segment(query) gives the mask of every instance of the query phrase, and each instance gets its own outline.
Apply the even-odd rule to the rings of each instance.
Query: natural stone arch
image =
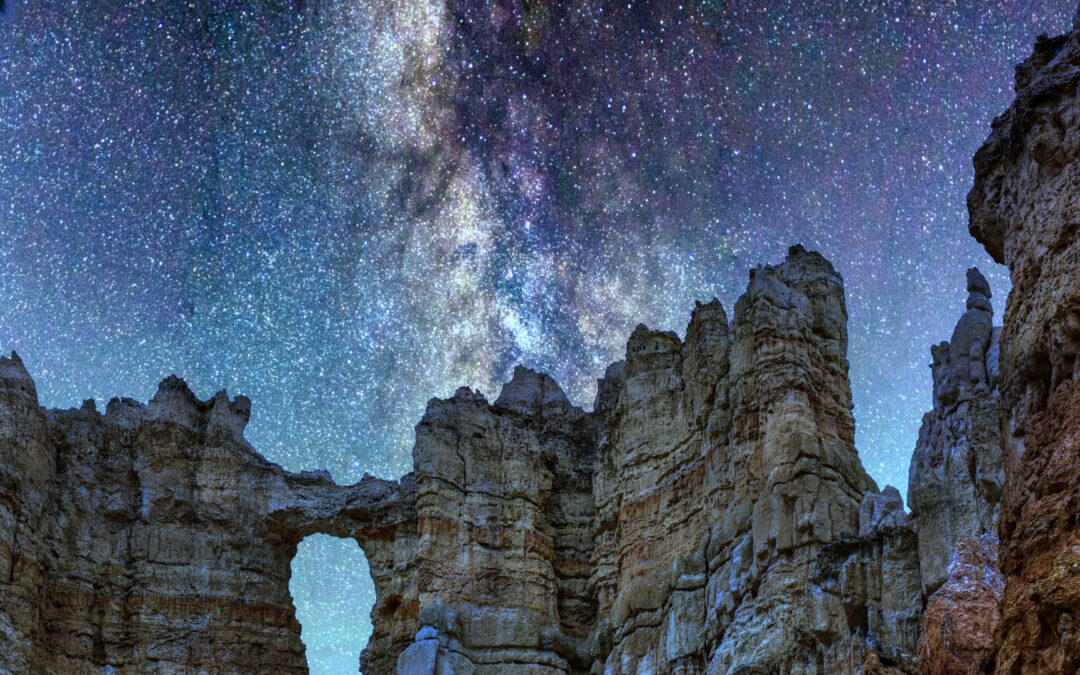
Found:
[[[415,560],[417,522],[415,509],[416,489],[412,473],[397,481],[389,481],[367,476],[353,486],[337,486],[327,472],[290,473],[295,491],[285,500],[271,503],[266,512],[267,537],[275,543],[276,556],[291,562],[295,558],[299,542],[310,536],[320,534],[356,541],[367,560],[375,590],[375,602],[371,613],[372,635],[361,656],[361,671],[365,673],[394,673],[396,657],[411,641],[417,629],[418,607],[415,576],[412,572]]]
[[[367,476],[352,487],[335,485],[326,472],[290,473],[260,456],[243,437],[251,402],[220,392],[208,401],[199,400],[179,377],[166,378],[149,404],[114,398],[102,415],[89,400],[80,410],[45,410],[38,405],[35,385],[17,356],[0,360],[0,557],[4,563],[0,672],[133,673],[140,672],[269,672],[300,675],[308,669],[288,586],[291,560],[302,537],[319,533],[358,540],[371,565],[377,596],[397,598],[392,611],[380,613],[365,660],[365,673],[394,672],[393,659],[414,637],[416,606],[408,568],[416,538],[415,485],[409,476],[399,483]]]

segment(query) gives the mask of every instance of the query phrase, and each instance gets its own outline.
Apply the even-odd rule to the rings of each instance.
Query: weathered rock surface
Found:
[[[990,136],[975,158],[975,184],[968,198],[971,232],[997,261],[1008,265],[1013,283],[1004,316],[1000,360],[1005,468],[1000,520],[1000,562],[1006,585],[1001,622],[995,641],[994,672],[1074,672],[1080,665],[1080,529],[1077,524],[1080,502],[1080,241],[1080,106],[1076,95],[1080,77],[1080,29],[1038,42],[1033,55],[1017,68],[1015,103],[994,122]]]
[[[977,539],[962,539],[955,546],[947,573],[947,579],[928,600],[923,614],[918,648],[919,672],[925,675],[948,673],[952,675],[976,675],[984,672],[983,665],[992,648],[994,635],[1000,619],[1000,608],[1005,584],[999,570],[997,538],[985,533]]]
[[[910,471],[910,517],[892,487],[880,492],[863,469],[854,448],[843,289],[840,277],[822,257],[795,246],[781,265],[756,269],[731,321],[717,301],[696,307],[684,338],[640,326],[629,339],[625,359],[607,368],[592,413],[573,407],[551,377],[520,368],[493,404],[468,388],[430,404],[415,433],[414,472],[395,482],[368,477],[353,486],[337,486],[322,472],[292,474],[261,458],[242,437],[251,405],[245,397],[198,400],[178,378],[167,378],[149,404],[115,398],[101,415],[90,401],[79,410],[45,410],[19,357],[0,358],[0,673],[306,673],[303,649],[288,587],[291,560],[302,537],[317,532],[356,539],[367,555],[375,585],[374,632],[360,662],[365,673],[671,674],[1076,672],[1080,665],[1080,170],[1080,29],[1039,43],[1016,74],[1017,96],[975,158],[976,183],[968,198],[971,232],[1013,276],[1002,330],[993,329],[989,287],[977,271],[969,271],[967,308],[950,341],[933,348],[934,408],[925,418]]]
[[[198,401],[180,380],[168,378],[149,405],[114,399],[104,416],[92,409],[47,412],[38,406],[33,384],[17,357],[0,360],[1,631],[0,669],[34,673],[163,672],[304,672],[303,648],[288,591],[289,563],[301,538],[316,531],[355,538],[367,554],[375,583],[374,634],[361,662],[369,673],[798,673],[913,672],[922,596],[916,537],[895,488],[879,493],[855,454],[846,356],[846,316],[841,278],[820,255],[795,247],[781,266],[757,268],[730,324],[718,301],[696,307],[684,338],[639,327],[628,341],[626,360],[612,365],[600,383],[593,413],[573,407],[552,378],[520,367],[494,403],[465,388],[446,400],[433,399],[417,427],[413,472],[398,483],[369,478],[354,486],[337,486],[324,474],[291,474],[264,460],[242,439],[250,405],[245,398]]]
[[[860,508],[858,536],[847,536],[827,544],[817,558],[811,585],[820,599],[812,605],[818,614],[816,626],[841,626],[847,630],[833,630],[833,639],[824,655],[824,673],[908,673],[916,671],[915,658],[923,600],[916,537],[897,490],[889,485],[879,494],[867,494]]]
[[[464,387],[448,400],[433,399],[418,427],[414,454],[418,491],[416,506],[419,529],[416,562],[420,621],[440,643],[437,667],[451,672],[564,673],[586,667],[585,641],[595,619],[595,602],[587,589],[594,509],[591,488],[595,443],[593,418],[571,404],[551,377],[519,367],[494,404]]]
[[[79,410],[47,411],[38,406],[35,386],[16,354],[0,363],[0,673],[42,673],[307,672],[307,666],[288,588],[290,562],[302,537],[315,532],[356,538],[369,558],[378,596],[412,598],[394,611],[376,609],[368,672],[392,672],[383,654],[402,650],[415,632],[415,488],[411,475],[396,483],[370,478],[348,488],[335,485],[325,473],[291,474],[259,457],[241,437],[251,406],[244,396],[230,400],[222,391],[209,401],[198,401],[180,379],[166,379],[149,405],[113,398],[103,416],[90,401]]]
[[[1003,481],[999,399],[997,391],[997,338],[1000,331],[993,328],[989,286],[977,269],[967,272],[967,310],[958,322],[951,339],[932,348],[934,392],[934,408],[924,416],[909,472],[909,502],[917,526],[920,562],[924,594],[932,594],[944,583],[955,546],[959,540],[977,538],[984,534],[997,535],[999,502]]]
[[[846,316],[841,279],[822,257],[795,247],[781,266],[754,269],[747,293],[738,301],[731,326],[718,302],[696,308],[683,343],[676,335],[638,328],[629,340],[625,366],[613,368],[600,385],[597,406],[602,430],[594,488],[598,522],[592,583],[596,589],[599,616],[593,643],[594,672],[619,673],[838,672],[840,662],[862,665],[868,649],[868,613],[880,597],[880,587],[866,587],[865,578],[881,570],[878,558],[849,575],[861,579],[839,588],[830,580],[827,592],[810,583],[823,548],[831,542],[860,534],[860,504],[877,490],[855,453],[846,357]],[[914,657],[921,600],[914,534],[902,526],[909,539],[906,566],[914,571],[914,608],[907,624],[888,611],[875,616],[894,653]],[[879,553],[867,542],[866,561]]]

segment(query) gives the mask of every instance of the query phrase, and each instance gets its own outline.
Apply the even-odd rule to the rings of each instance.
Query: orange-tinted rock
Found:
[[[951,675],[977,675],[984,672],[983,665],[992,648],[994,635],[1000,619],[1000,608],[1005,584],[998,568],[998,540],[988,534],[976,539],[964,539],[958,542],[949,565],[947,579],[928,600],[922,619],[921,634],[919,640],[919,672],[928,675],[947,673]]]
[[[1013,285],[1006,308],[1001,343],[1001,392],[1004,406],[1003,427],[1005,475],[1000,520],[1000,561],[1006,584],[1001,623],[995,643],[994,668],[999,673],[1034,672],[1071,672],[1080,666],[1080,533],[1077,523],[1080,492],[1080,240],[1080,102],[1076,97],[1080,76],[1080,30],[1062,36],[1038,41],[1033,55],[1016,69],[1016,101],[994,124],[990,137],[975,157],[975,184],[968,198],[971,232],[997,260],[1009,266]]]

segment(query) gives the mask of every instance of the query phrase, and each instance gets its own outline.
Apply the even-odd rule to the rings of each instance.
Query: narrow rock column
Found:
[[[967,272],[967,310],[956,325],[951,340],[932,347],[934,408],[924,416],[917,443],[909,468],[909,502],[918,530],[920,562],[924,593],[929,596],[945,581],[953,550],[961,538],[975,539],[984,534],[997,535],[999,502],[1003,483],[997,362],[999,330],[993,327],[989,285],[976,268]]]

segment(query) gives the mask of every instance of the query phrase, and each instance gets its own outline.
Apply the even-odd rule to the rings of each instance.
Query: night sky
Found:
[[[366,472],[393,478],[411,469],[412,433],[427,400],[468,384],[492,397],[517,363],[552,373],[577,403],[591,409],[597,379],[639,322],[683,334],[694,301],[719,297],[730,311],[755,265],[779,262],[793,242],[823,252],[846,279],[857,446],[870,474],[906,494],[907,469],[922,414],[931,407],[930,345],[947,338],[964,307],[964,270],[978,264],[991,282],[999,322],[1008,278],[968,235],[965,197],[972,180],[971,157],[1011,98],[1013,65],[1028,55],[1037,33],[1061,33],[1070,25],[1076,0],[929,2],[571,2],[451,0],[146,0],[139,2],[5,0],[0,15],[0,349],[18,351],[35,379],[42,405],[64,408],[123,394],[147,401],[166,374],[177,373],[204,399],[223,388],[254,400],[247,437],[265,456],[291,470],[327,468],[339,483],[353,483]],[[313,673],[354,673],[374,592],[356,544],[317,536],[303,542],[292,583]]]

